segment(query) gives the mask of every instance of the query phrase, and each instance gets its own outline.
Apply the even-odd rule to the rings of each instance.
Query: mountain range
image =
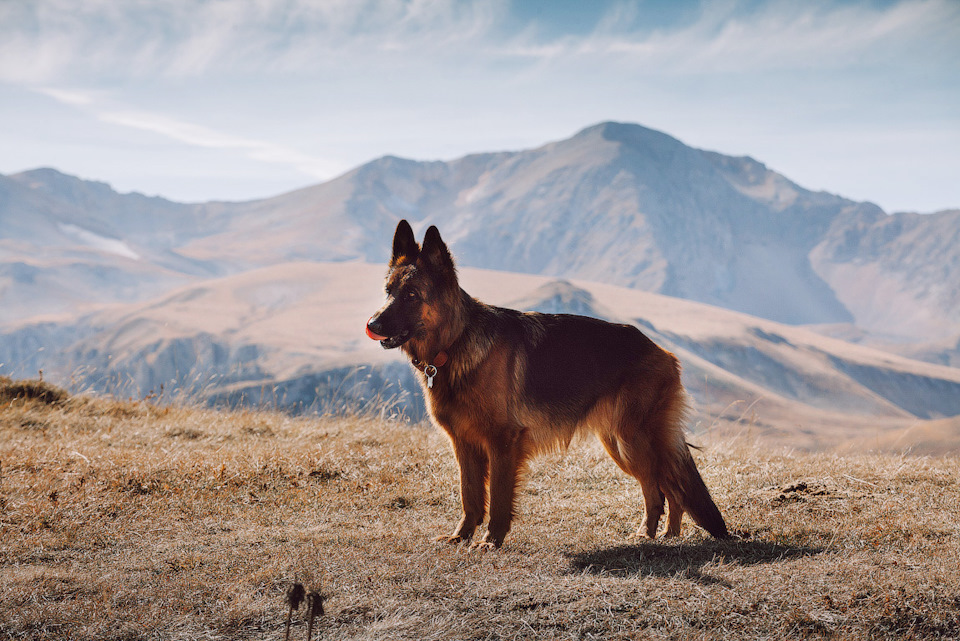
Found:
[[[196,381],[211,398],[262,398],[252,388],[286,388],[289,403],[315,403],[323,385],[341,385],[359,363],[372,365],[358,395],[378,394],[388,378],[406,395],[403,364],[350,346],[364,337],[343,325],[351,292],[326,281],[385,264],[396,220],[407,217],[418,231],[436,223],[462,267],[524,274],[543,276],[511,302],[534,309],[548,299],[537,287],[556,287],[562,309],[604,315],[583,301],[600,287],[617,287],[613,302],[645,292],[662,296],[645,302],[662,307],[682,298],[756,319],[740,324],[773,336],[801,330],[834,346],[817,351],[834,355],[839,339],[873,350],[868,361],[911,357],[881,392],[868,385],[872,399],[825,401],[839,391],[831,384],[814,384],[816,367],[797,378],[809,389],[783,395],[790,403],[823,411],[929,420],[960,414],[950,397],[960,397],[952,383],[934,384],[909,402],[906,379],[952,381],[960,360],[960,211],[888,214],[876,206],[802,188],[754,159],[694,149],[663,133],[632,124],[603,123],[537,149],[472,155],[444,163],[382,157],[325,183],[259,201],[183,204],[137,194],[118,194],[108,186],[40,168],[0,179],[0,372],[85,372],[84,381],[102,388],[125,377],[143,391],[191,374],[216,373],[217,381]],[[709,331],[681,334],[657,323],[659,339],[758,388],[730,387],[736,394],[784,394],[776,385],[757,380],[758,356],[737,357],[737,349],[758,350],[756,334],[735,349]],[[857,366],[841,358],[829,367],[860,383]],[[776,368],[788,381],[799,363],[776,357]],[[375,309],[380,286],[365,280],[374,293],[363,302]],[[650,317],[633,309],[627,322]],[[681,308],[701,317],[706,307]],[[715,402],[735,400],[714,390]],[[706,403],[709,393],[694,392],[698,402]],[[316,336],[338,336],[331,345]],[[271,331],[253,331],[259,321]]]

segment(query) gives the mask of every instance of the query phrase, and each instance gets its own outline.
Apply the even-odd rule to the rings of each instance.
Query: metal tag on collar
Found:
[[[438,371],[436,366],[432,365],[426,365],[423,370],[424,373],[427,378],[427,383],[428,389],[432,389],[434,377],[436,376]]]

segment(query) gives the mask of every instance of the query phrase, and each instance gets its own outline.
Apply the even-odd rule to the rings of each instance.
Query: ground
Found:
[[[834,455],[766,451],[752,444],[697,435],[699,468],[737,539],[717,542],[686,519],[680,539],[647,541],[631,538],[642,518],[641,491],[589,440],[533,463],[520,496],[518,518],[503,548],[490,553],[433,542],[433,536],[451,531],[458,517],[457,470],[445,438],[431,427],[382,416],[293,417],[267,411],[216,411],[191,406],[70,396],[41,382],[3,379],[0,390],[0,639],[282,639],[288,611],[285,594],[296,581],[325,596],[324,614],[315,620],[314,639],[607,639],[960,638],[960,460],[881,454]],[[307,625],[303,608],[293,613],[290,639],[306,639]]]

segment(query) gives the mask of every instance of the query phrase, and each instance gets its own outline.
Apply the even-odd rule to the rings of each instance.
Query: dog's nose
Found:
[[[385,340],[388,338],[380,334],[378,330],[382,331],[381,325],[376,317],[371,317],[366,324],[366,333],[369,338],[379,341]]]

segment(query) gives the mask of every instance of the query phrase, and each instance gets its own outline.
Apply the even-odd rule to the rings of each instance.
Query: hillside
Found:
[[[314,639],[798,639],[803,638],[954,639],[960,636],[960,569],[955,560],[960,540],[960,466],[957,459],[857,454],[806,454],[756,449],[741,441],[700,437],[699,467],[729,525],[741,538],[714,541],[686,520],[680,539],[649,542],[630,538],[642,518],[640,492],[592,442],[575,443],[567,453],[535,460],[520,493],[517,524],[501,551],[489,553],[437,544],[431,538],[450,529],[458,515],[457,472],[447,441],[432,428],[366,417],[295,418],[265,411],[225,412],[70,396],[42,382],[0,380],[0,637],[15,639],[282,639],[288,610],[285,595],[296,580],[325,596],[324,614],[315,620]],[[291,639],[307,638],[304,607],[292,617]]]
[[[851,312],[859,325],[881,335],[910,336],[923,340],[952,339],[957,342],[956,324],[960,316],[960,253],[954,250],[960,246],[960,209],[927,215],[901,214],[839,223],[810,254],[816,272],[829,284]],[[922,292],[916,289],[922,282]]]
[[[201,208],[135,194],[118,194],[105,184],[77,179],[48,168],[0,178],[0,300],[0,324],[29,317],[88,309],[98,304],[145,299],[197,279],[219,273],[215,265],[186,258],[175,251],[179,243],[205,228]]]
[[[420,417],[424,406],[408,366],[398,351],[385,351],[361,332],[366,319],[382,304],[383,266],[357,263],[289,263],[191,285],[154,299],[83,316],[71,323],[27,323],[11,329],[0,346],[0,362],[20,364],[13,373],[25,377],[43,368],[45,376],[134,398],[165,390],[165,398],[205,399],[214,404],[268,406],[307,413],[372,403]],[[942,435],[941,452],[954,451],[957,440],[947,431],[923,432],[927,422],[960,415],[960,369],[924,363],[826,337],[813,332],[702,304],[609,285],[463,268],[460,273],[465,290],[487,302],[535,311],[585,314],[636,325],[657,342],[678,355],[684,368],[684,381],[694,400],[693,428],[699,433],[709,427],[747,434],[765,445],[819,450],[843,447],[862,440],[902,450],[915,446],[914,434],[931,448],[930,433]]]

